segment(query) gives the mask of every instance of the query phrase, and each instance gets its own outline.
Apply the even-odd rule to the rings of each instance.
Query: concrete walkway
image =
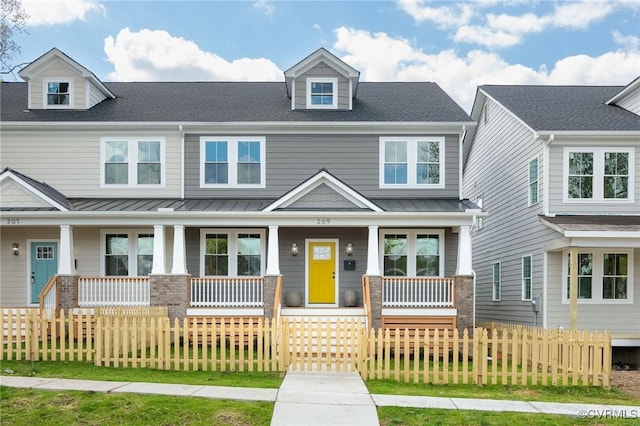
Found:
[[[240,400],[275,402],[272,426],[295,425],[345,425],[356,426],[379,425],[376,407],[388,406],[493,411],[503,411],[552,414],[589,418],[619,418],[640,419],[640,406],[599,404],[563,403],[482,399],[369,394],[367,389],[358,373],[310,372],[287,372],[280,389],[265,389],[236,387],[100,381],[28,377],[16,376],[0,376],[0,385],[11,387],[50,390],[74,390],[113,393],[125,393],[154,394]]]

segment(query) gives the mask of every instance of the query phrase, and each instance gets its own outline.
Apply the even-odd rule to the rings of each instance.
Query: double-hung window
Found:
[[[583,202],[587,201],[604,202],[633,202],[634,162],[634,148],[596,148],[590,147],[580,148],[566,147],[563,152],[564,170],[563,201],[568,202]]]
[[[201,234],[201,255],[203,260],[201,264],[201,275],[206,276],[259,276],[263,275],[266,254],[265,247],[265,234],[263,230],[247,229],[202,229]]]
[[[218,187],[231,186],[256,188],[265,186],[265,137],[201,137],[200,142],[201,162],[200,179],[201,187]]]
[[[383,276],[444,276],[444,231],[440,230],[425,229],[421,230],[381,230],[381,247],[383,270]]]
[[[537,204],[539,200],[539,163],[538,156],[529,161],[528,170],[528,205],[531,206]]]
[[[65,79],[44,79],[43,84],[44,88],[43,92],[44,96],[43,103],[43,107],[48,109],[65,108],[72,108],[74,103],[73,98],[73,80]]]
[[[577,253],[578,259],[577,282],[577,296],[579,303],[632,303],[633,279],[633,250],[612,249],[608,248],[599,249],[582,249]],[[564,272],[566,279],[566,283],[563,293],[563,300],[566,304],[570,298],[571,257],[569,252],[565,252]]]
[[[103,137],[101,141],[101,187],[148,187],[164,185],[165,143],[164,138],[117,138]]]
[[[306,101],[308,109],[333,109],[337,108],[337,104],[338,96],[337,97],[338,82],[337,78],[317,78],[307,78],[306,83],[306,89],[307,97]]]
[[[444,137],[382,137],[380,141],[380,187],[444,188]]]
[[[141,231],[102,231],[103,251],[103,268],[105,276],[146,276],[151,273],[153,262],[153,233]]]

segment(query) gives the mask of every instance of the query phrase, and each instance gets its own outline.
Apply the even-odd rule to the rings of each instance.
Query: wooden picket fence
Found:
[[[461,333],[449,330],[368,329],[361,323],[350,320],[336,320],[320,322],[261,319],[249,322],[236,318],[170,320],[166,315],[119,315],[115,312],[93,315],[80,311],[60,312],[58,317],[48,319],[38,313],[37,308],[18,312],[3,309],[0,338],[0,360],[23,360],[82,361],[110,367],[142,367],[168,370],[203,371],[359,371],[364,380],[391,379],[407,383],[584,386],[610,387],[611,357],[611,339],[609,333],[577,332],[510,327],[479,328]]]

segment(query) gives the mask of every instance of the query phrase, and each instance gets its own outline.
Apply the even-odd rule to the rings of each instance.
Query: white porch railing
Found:
[[[190,298],[190,307],[217,307],[221,308],[240,307],[263,307],[263,277],[195,277],[191,279]]]
[[[150,282],[148,277],[82,277],[78,279],[78,307],[104,306],[150,306]]]
[[[382,306],[387,308],[400,307],[423,308],[451,308],[455,307],[454,293],[454,278],[448,277],[383,277],[383,295]]]

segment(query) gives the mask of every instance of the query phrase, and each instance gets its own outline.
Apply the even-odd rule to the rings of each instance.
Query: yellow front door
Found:
[[[308,272],[309,304],[336,304],[336,291],[335,287],[336,281],[336,271],[335,262],[336,242],[309,242],[308,253],[309,253]]]

